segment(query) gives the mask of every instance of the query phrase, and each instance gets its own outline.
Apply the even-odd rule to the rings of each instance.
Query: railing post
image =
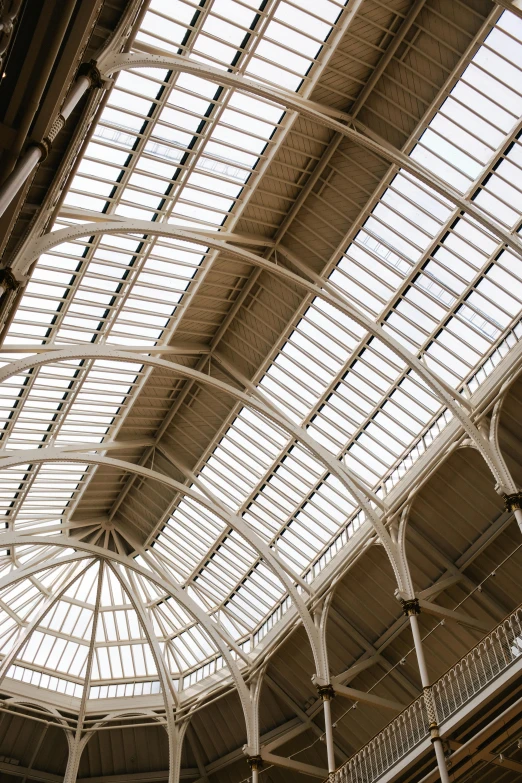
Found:
[[[448,771],[442,742],[439,731],[436,709],[426,664],[417,616],[420,612],[419,601],[415,598],[408,600],[402,600],[403,611],[408,618],[410,623],[423,691],[424,701],[428,718],[431,740],[434,747],[441,783],[450,783]]]

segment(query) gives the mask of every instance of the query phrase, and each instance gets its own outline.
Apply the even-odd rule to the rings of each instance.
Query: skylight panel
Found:
[[[219,231],[245,195],[278,139],[282,109],[197,77],[148,69],[121,74],[64,202],[77,221],[85,209]],[[329,282],[458,390],[521,312],[521,265],[486,231],[405,172],[398,172],[330,274]],[[427,387],[399,358],[345,314],[319,300],[312,300],[259,383],[259,390],[369,485],[379,491],[402,475],[450,418]],[[65,244],[39,259],[7,339],[12,343],[100,343],[150,346],[169,339],[176,315],[185,307],[187,290],[210,253],[206,247],[167,239],[106,235]],[[195,490],[207,489],[232,512],[241,514],[289,566],[310,579],[365,520],[344,486],[291,437],[252,411],[241,410],[200,470]],[[415,145],[411,155],[464,193],[473,192],[476,203],[511,230],[516,229],[522,198],[517,179],[522,168],[520,140],[506,141],[522,106],[517,88],[522,48],[508,31],[494,30]],[[280,0],[271,16],[252,1],[215,0],[207,9],[190,0],[153,0],[137,40],[147,51],[167,50],[296,90],[307,85],[309,72],[344,5],[332,0]],[[185,496],[177,501],[148,555],[211,615],[218,616],[239,643],[288,610],[284,589],[254,551],[220,518]],[[4,441],[11,448],[85,441],[97,444],[116,431],[148,371],[142,365],[87,361],[55,364],[10,380],[3,391]],[[97,635],[93,676],[98,682],[157,676],[151,651],[137,617],[117,579],[106,573]],[[88,466],[55,464],[6,470],[2,483],[4,511],[25,528],[57,524],[89,478]],[[69,592],[58,602],[24,652],[26,663],[78,678],[84,669],[90,634],[95,587],[81,581],[86,594]],[[147,580],[136,576],[138,591],[174,673],[190,669],[194,682],[223,665],[208,639],[187,613]],[[27,584],[11,601],[21,618],[37,611],[42,593]],[[0,627],[4,640],[11,639],[17,621],[7,617]],[[40,555],[29,546],[18,553],[22,562]],[[487,168],[504,143],[499,164]]]
[[[466,218],[455,222],[386,318],[384,327],[415,352],[426,351],[426,362],[436,362],[436,371],[456,386],[470,372],[490,345],[482,322],[489,318],[491,340],[496,338],[521,308],[502,272],[496,272],[499,290],[489,294],[489,307],[478,301],[479,291],[493,285],[487,278],[487,263],[496,245],[485,231]],[[309,426],[311,433],[331,451],[345,454],[346,463],[368,484],[376,487],[440,410],[440,404],[411,372],[404,377],[405,366],[383,346],[364,353],[364,359],[354,362]],[[403,173],[398,174],[331,276],[331,282],[349,295],[357,305],[376,317],[415,266],[426,254],[453,213],[448,203]],[[343,365],[363,333],[358,327],[332,310],[332,322],[324,304],[315,301],[259,384],[292,419],[302,421]],[[504,134],[511,126],[503,116],[493,118],[479,88],[485,66],[467,68],[465,84],[450,95],[412,154],[425,162],[430,154],[437,173],[465,191],[486,165],[503,138],[494,120],[504,124]],[[313,520],[319,509],[312,487],[280,480],[276,469],[244,513],[246,518],[267,537],[277,535],[281,518],[290,520],[279,535],[278,551],[302,571],[336,531],[331,519]],[[222,490],[220,495],[235,505],[244,488],[236,473],[219,468],[214,489],[227,477],[234,490]],[[481,138],[468,134],[462,121],[472,113],[483,117]],[[457,304],[475,276],[483,272],[463,305]],[[310,499],[299,511],[293,505],[311,491]],[[219,448],[230,458],[226,435]],[[440,325],[451,312],[456,313],[440,333]],[[343,525],[348,517],[345,511],[336,522]],[[217,450],[202,475],[216,462]],[[340,319],[347,329],[336,335]],[[506,312],[499,320],[498,306]],[[345,500],[338,507],[348,510]],[[451,135],[452,145],[443,138]]]

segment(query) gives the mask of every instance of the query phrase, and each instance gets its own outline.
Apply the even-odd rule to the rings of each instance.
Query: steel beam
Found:
[[[295,283],[347,315],[372,335],[383,341],[401,360],[421,377],[436,396],[454,414],[485,460],[502,491],[507,494],[518,491],[504,461],[472,422],[467,412],[469,405],[465,398],[458,394],[433,373],[424,363],[406,349],[399,341],[392,337],[379,325],[367,317],[329,284],[310,270],[304,268],[303,272],[315,282],[310,282],[305,278],[264,258],[237,247],[233,247],[218,239],[198,237],[197,232],[183,230],[174,226],[145,221],[129,220],[124,231],[122,221],[104,225],[102,230],[98,224],[86,224],[65,229],[46,235],[27,247],[15,264],[19,264],[19,272],[43,252],[47,252],[58,244],[82,236],[103,233],[132,233],[171,236],[206,245],[215,249],[224,250],[228,256],[246,261],[272,272]],[[374,524],[378,526],[370,504],[364,502],[361,496],[358,501]],[[380,528],[379,533],[387,551],[393,549],[384,530]],[[297,258],[292,263],[302,267]]]
[[[338,683],[333,683],[333,687],[336,694],[354,702],[360,702],[381,708],[389,709],[398,712],[404,709],[406,705],[393,700],[377,696],[372,693],[367,692],[345,686]]]
[[[121,70],[147,68],[167,69],[185,73],[274,102],[340,134],[403,169],[471,216],[481,225],[522,257],[522,242],[470,200],[462,197],[458,191],[417,162],[387,142],[348,114],[302,97],[297,93],[250,79],[180,55],[163,56],[139,53],[121,55],[109,55],[98,65],[107,77]],[[364,128],[363,133],[355,127]]]
[[[308,764],[285,757],[277,755],[261,750],[261,756],[264,762],[271,764],[275,766],[279,767],[324,780],[328,779],[328,770],[309,764]]]
[[[490,624],[474,618],[466,613],[459,611],[448,609],[433,602],[421,599],[418,599],[419,607],[425,612],[433,615],[444,620],[451,620],[460,624],[466,626],[485,632],[490,630]]]

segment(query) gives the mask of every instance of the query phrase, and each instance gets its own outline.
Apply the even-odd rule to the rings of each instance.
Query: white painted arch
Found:
[[[230,651],[234,646],[234,642],[225,643],[223,639],[224,632],[219,627],[178,584],[142,566],[134,559],[106,549],[102,547],[65,536],[26,535],[10,532],[0,534],[0,548],[7,549],[17,546],[26,546],[30,544],[76,550],[54,560],[42,561],[36,565],[19,568],[2,578],[0,587],[4,587],[28,576],[51,567],[60,565],[72,560],[80,560],[86,557],[91,557],[117,564],[143,577],[158,586],[165,594],[170,595],[200,624],[225,660],[240,699],[246,723],[248,742],[256,742],[252,730],[250,692]],[[83,456],[75,461],[86,461]]]
[[[480,224],[522,257],[522,241],[510,233],[499,223],[476,205],[419,163],[385,141],[346,113],[312,101],[289,90],[253,80],[240,74],[235,74],[194,60],[189,57],[177,55],[158,55],[141,53],[108,54],[97,64],[104,76],[108,77],[121,70],[145,68],[158,68],[185,73],[268,100],[282,107],[296,112],[323,126],[327,127],[403,169],[458,207],[472,216]],[[365,131],[356,130],[356,125]]]
[[[488,465],[501,491],[508,493],[516,491],[516,487],[504,461],[498,459],[486,438],[481,434],[468,415],[469,403],[453,389],[446,384],[398,341],[339,294],[326,287],[322,288],[288,269],[241,248],[232,246],[220,240],[217,233],[215,238],[202,237],[196,232],[171,225],[154,222],[123,219],[104,224],[95,223],[78,225],[47,234],[29,243],[16,262],[19,274],[25,274],[33,260],[63,242],[86,236],[108,233],[133,233],[172,237],[223,251],[230,257],[245,261],[301,286],[307,292],[322,299],[349,317],[386,345],[427,384],[432,391],[460,422],[466,433],[475,444]]]

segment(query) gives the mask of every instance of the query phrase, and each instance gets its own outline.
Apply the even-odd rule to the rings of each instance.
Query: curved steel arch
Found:
[[[30,543],[44,546],[64,548],[73,548],[99,559],[110,560],[124,566],[129,570],[143,577],[162,589],[165,593],[170,595],[183,606],[186,610],[204,629],[227,664],[239,696],[245,717],[248,738],[253,740],[251,729],[251,717],[250,692],[229,650],[222,637],[219,627],[178,584],[141,566],[134,559],[98,546],[64,536],[52,536],[10,533],[0,533],[0,548],[8,548],[14,546],[25,546]],[[3,579],[12,577],[12,582],[25,577],[14,572]],[[82,457],[72,461],[89,461]],[[55,562],[64,562],[65,558],[57,558]],[[41,563],[40,570],[45,570],[46,565]],[[231,640],[231,647],[235,646]]]
[[[72,552],[64,556],[47,561],[40,561],[36,564],[31,564],[22,567],[18,567],[7,574],[0,578],[0,591],[9,586],[32,576],[39,572],[58,567],[73,561],[80,561],[85,559],[90,556],[76,552]],[[31,543],[30,539],[26,539],[25,543]]]
[[[61,714],[58,709],[47,704],[45,706],[35,701],[34,702],[25,697],[13,696],[6,699],[6,703],[10,703],[37,707],[44,712],[47,712],[57,719],[57,723],[52,725],[64,730],[69,745],[72,729],[65,719]]]
[[[448,386],[396,340],[331,288],[323,281],[324,288],[279,265],[241,248],[232,247],[216,237],[203,237],[194,231],[188,231],[174,226],[147,221],[129,220],[119,220],[101,225],[97,223],[78,225],[45,235],[29,244],[18,260],[18,264],[27,266],[42,253],[65,241],[85,236],[107,233],[134,233],[169,236],[224,251],[231,257],[245,261],[292,281],[345,314],[390,348],[408,366],[418,374],[441,402],[454,414],[485,460],[501,491],[507,494],[515,492],[516,487],[503,459],[499,459],[487,438],[482,435],[464,410],[469,404],[455,390]],[[359,480],[336,460],[332,460],[327,451],[316,445],[301,427],[297,438],[303,442],[308,441],[308,446],[345,485],[357,502],[364,510],[380,537],[395,570],[400,564],[394,543],[385,528],[380,517],[376,516],[368,499],[368,488],[359,486]],[[42,354],[10,364],[0,370],[0,381],[16,372],[55,360],[59,361],[64,352],[52,350],[50,360]],[[232,393],[231,387],[188,368],[178,368],[182,374],[207,383],[211,382],[226,392]],[[157,361],[158,365],[175,369],[175,365],[164,360],[140,356],[137,360],[130,352],[125,352],[125,360],[135,360],[145,364]],[[88,358],[92,355],[83,348],[83,353],[77,349],[69,358]],[[251,397],[242,396],[242,401],[251,408],[256,404]],[[281,426],[291,432],[288,421],[284,418]],[[382,503],[375,495],[371,499],[382,508]],[[270,417],[270,411],[264,406],[263,415]]]
[[[314,102],[286,89],[258,82],[239,74],[234,74],[180,55],[155,55],[144,53],[129,53],[125,54],[109,54],[97,64],[104,76],[109,76],[120,70],[143,68],[160,68],[185,73],[271,101],[283,107],[294,111],[348,138],[403,169],[469,214],[479,223],[500,240],[522,257],[522,242],[508,232],[495,220],[490,217],[477,206],[461,196],[459,192],[410,157],[388,144],[375,134],[373,138],[355,129],[353,125],[357,124],[369,131],[348,114]],[[351,123],[351,127],[344,123]]]
[[[514,491],[514,483],[504,463],[498,464],[488,442],[473,424],[465,411],[470,409],[469,403],[453,389],[446,384],[399,342],[340,295],[327,287],[322,288],[316,283],[311,282],[289,270],[246,250],[234,247],[216,238],[201,237],[197,232],[185,230],[168,224],[159,224],[154,222],[122,219],[113,223],[100,224],[96,223],[78,225],[45,235],[29,244],[17,261],[23,270],[27,270],[32,261],[41,254],[66,241],[81,237],[106,233],[134,233],[173,237],[185,241],[201,244],[225,252],[231,257],[245,261],[299,285],[309,293],[322,299],[345,314],[386,345],[409,367],[416,372],[439,399],[458,419],[468,435],[476,444],[499,485],[507,491]],[[361,489],[367,495],[366,488]]]
[[[46,234],[30,242],[18,258],[12,268],[24,277],[32,262],[42,254],[48,252],[59,244],[83,237],[104,234],[139,234],[171,237],[184,241],[198,244],[224,252],[230,257],[244,261],[290,281],[302,287],[309,293],[322,299],[341,311],[386,345],[408,366],[419,374],[438,396],[451,397],[463,408],[469,407],[467,401],[453,389],[436,376],[416,357],[404,348],[402,344],[337,293],[308,280],[286,268],[244,249],[232,246],[220,239],[217,232],[215,237],[203,236],[196,231],[184,229],[169,224],[123,218],[106,224],[96,223],[79,224]]]
[[[360,488],[358,480],[341,462],[332,457],[329,452],[314,441],[304,429],[291,423],[272,406],[267,405],[259,399],[250,396],[230,385],[197,371],[157,357],[145,356],[102,346],[83,347],[75,347],[59,351],[50,351],[48,356],[42,353],[12,363],[0,369],[0,382],[26,369],[62,360],[88,358],[103,358],[115,361],[134,361],[138,363],[159,367],[177,372],[182,376],[213,386],[235,398],[249,408],[254,409],[286,431],[305,445],[310,452],[318,458],[332,474],[338,478],[365,513],[381,539],[392,562],[394,562],[394,545],[381,519],[372,507],[371,501],[382,508],[383,502],[373,494],[368,498],[367,488]],[[42,448],[35,450],[23,450],[24,462],[29,461],[29,453],[34,455],[33,463],[43,460]],[[55,451],[54,461],[66,461],[71,452],[70,447],[65,447],[63,451]],[[19,456],[13,455],[0,462],[0,469],[15,464],[21,464]],[[185,484],[180,486],[186,494]],[[99,444],[99,450],[103,450],[103,444]],[[130,463],[122,463],[134,467],[138,467]],[[300,577],[293,575],[298,582]]]
[[[43,600],[43,605],[39,607],[28,624],[23,629],[7,654],[3,659],[0,668],[0,684],[2,683],[10,667],[30,638],[42,621],[71,586],[92,567],[94,566],[96,561],[92,560],[84,568],[73,574],[66,577],[59,589]]]
[[[151,650],[162,687],[162,694],[166,715],[169,753],[168,778],[169,783],[174,783],[178,777],[177,773],[179,764],[181,760],[181,747],[184,729],[176,726],[174,719],[175,708],[177,700],[172,683],[172,679],[166,665],[149,618],[136,589],[131,580],[131,585],[127,584],[127,580],[111,562],[106,560],[108,566],[120,584],[122,589],[127,595],[135,611]]]
[[[327,661],[322,653],[318,632],[311,616],[304,602],[277,556],[256,532],[252,530],[242,518],[227,509],[212,497],[206,496],[163,474],[136,464],[90,453],[75,454],[69,450],[64,452],[58,447],[45,447],[37,450],[23,450],[19,455],[8,458],[0,463],[0,470],[19,464],[53,462],[78,462],[115,467],[123,471],[136,474],[159,482],[190,498],[222,520],[245,540],[267,564],[283,585],[295,606],[308,636],[313,654],[318,676],[324,678],[329,676]],[[28,533],[27,544],[33,540]]]

